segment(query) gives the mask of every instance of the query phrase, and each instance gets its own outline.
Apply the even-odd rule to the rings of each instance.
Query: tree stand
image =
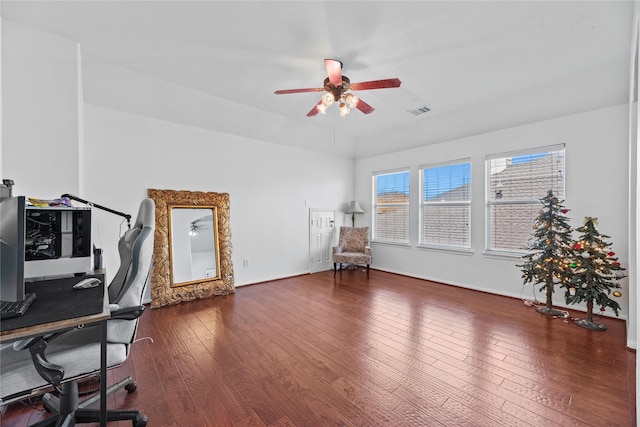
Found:
[[[537,310],[539,313],[551,316],[560,316],[565,315],[563,311],[553,308],[552,305],[553,283],[546,283],[546,306],[538,308]]]
[[[593,299],[590,299],[587,303],[587,319],[580,319],[575,322],[578,325],[584,328],[597,331],[605,331],[608,329],[605,325],[598,323],[593,320]]]

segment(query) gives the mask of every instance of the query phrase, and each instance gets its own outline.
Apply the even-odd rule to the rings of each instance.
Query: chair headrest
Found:
[[[139,228],[150,227],[155,230],[155,203],[151,198],[146,198],[141,202],[136,219],[134,224],[134,228]]]

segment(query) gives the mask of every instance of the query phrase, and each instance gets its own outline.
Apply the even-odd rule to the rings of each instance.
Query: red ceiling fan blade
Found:
[[[281,90],[277,90],[273,93],[278,94],[289,94],[296,93],[315,92],[319,92],[324,91],[324,88],[304,88],[300,89],[295,89]]]
[[[359,99],[356,108],[365,114],[369,114],[373,112],[375,110],[373,107],[366,103],[361,99]]]
[[[341,85],[342,83],[342,76],[341,71],[342,67],[342,63],[339,61],[331,59],[324,59],[325,66],[329,80],[329,82],[336,86]]]
[[[322,101],[320,101],[307,113],[307,117],[311,117],[315,116],[319,113],[318,106],[322,104]]]
[[[397,78],[391,78],[393,79],[388,79],[371,81],[354,83],[350,83],[350,90],[366,90],[388,88],[396,88],[401,85],[401,81]]]

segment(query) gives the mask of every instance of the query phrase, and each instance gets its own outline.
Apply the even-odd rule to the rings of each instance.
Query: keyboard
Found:
[[[0,319],[6,319],[20,316],[24,315],[27,310],[31,304],[35,299],[35,294],[31,293],[25,295],[25,299],[22,301],[14,302],[4,301],[0,301]]]

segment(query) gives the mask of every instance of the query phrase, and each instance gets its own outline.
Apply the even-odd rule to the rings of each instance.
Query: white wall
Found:
[[[585,215],[599,217],[600,232],[611,236],[612,247],[623,266],[628,265],[628,105],[623,105],[547,121],[395,153],[357,160],[355,194],[367,214],[358,222],[371,224],[372,184],[372,172],[408,167],[411,171],[411,247],[373,244],[375,268],[509,296],[530,298],[534,295],[531,285],[523,286],[518,258],[500,258],[483,255],[485,240],[485,189],[485,155],[562,143],[566,144],[566,191],[565,206],[571,210],[568,215],[574,228],[580,226]],[[418,168],[421,164],[442,162],[462,158],[472,158],[472,255],[430,250],[417,249],[418,213]],[[623,297],[618,301],[622,307],[621,316],[626,318],[628,311],[628,280],[623,278]],[[564,305],[562,292],[555,292],[554,304]],[[544,296],[539,294],[539,299],[544,301]]]
[[[145,197],[147,188],[221,192],[229,193],[231,205],[231,226],[236,286],[309,272],[308,227],[309,207],[305,207],[305,200],[313,207],[339,210],[344,203],[351,198],[353,161],[342,158],[321,155],[278,145],[166,122],[94,106],[85,107],[86,198],[109,207],[134,214],[140,199]],[[118,219],[109,214],[99,215],[102,226],[101,238],[109,271],[116,271],[107,248],[115,248]],[[249,267],[243,268],[244,259],[249,260]]]
[[[1,158],[3,178],[15,180],[14,194],[38,198],[55,198],[66,192],[77,194],[79,187],[78,179],[80,160],[79,155],[78,118],[77,57],[77,44],[67,40],[8,21],[2,20],[2,27],[2,154]]]

